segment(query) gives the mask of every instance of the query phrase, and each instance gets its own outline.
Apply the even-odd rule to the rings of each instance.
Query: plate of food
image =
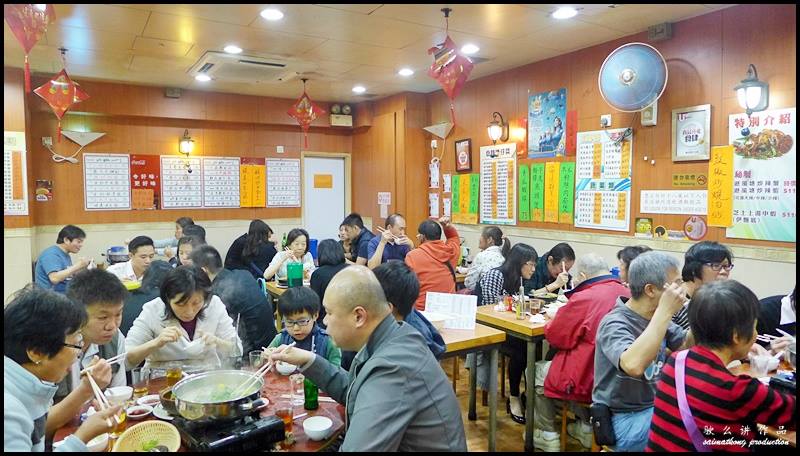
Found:
[[[172,421],[174,417],[159,403],[159,404],[153,407],[152,414],[157,418],[168,421]]]
[[[160,403],[160,398],[158,394],[150,394],[152,395],[147,395],[140,398],[136,401],[137,405],[145,405],[153,407]]]
[[[531,295],[535,298],[542,299],[546,301],[553,301],[557,299],[559,294],[543,292],[535,293],[532,292]]]
[[[758,133],[753,133],[733,141],[734,148],[734,152],[741,157],[763,160],[779,157],[789,152],[793,146],[793,140],[792,136],[776,129],[764,129]]]

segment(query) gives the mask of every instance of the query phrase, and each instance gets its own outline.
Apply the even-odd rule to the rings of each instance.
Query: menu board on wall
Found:
[[[480,195],[481,206],[480,213],[481,223],[501,225],[512,225],[516,223],[516,143],[509,143],[480,147]]]
[[[242,157],[240,167],[240,207],[266,207],[266,181],[265,158],[260,158]]]
[[[160,157],[156,155],[139,155],[133,154],[130,161],[132,209],[141,209],[146,210],[159,209],[160,205]]]
[[[201,158],[185,158],[173,156],[161,156],[161,173],[162,207],[166,209],[187,208],[202,208],[203,189]]]
[[[451,205],[452,219],[453,223],[478,224],[478,207],[480,183],[480,177],[477,172],[472,174],[457,174],[451,175],[451,180],[452,200]]]
[[[301,191],[300,159],[266,159],[267,183],[267,207],[300,207]]]
[[[8,131],[4,131],[4,215],[28,215],[27,181],[25,136],[24,132]]]
[[[240,159],[237,157],[203,157],[203,206],[211,208],[236,208],[240,207],[239,181],[240,177],[239,165]]]
[[[729,116],[729,140],[734,150],[733,226],[726,229],[726,236],[732,238],[757,239],[790,242],[796,242],[796,107],[752,113],[749,123],[746,114],[737,114]],[[749,134],[744,137],[742,130],[749,127]]]
[[[609,129],[605,130],[578,133],[577,143],[575,191],[575,227],[624,231],[629,231],[631,177],[632,135],[624,136],[625,129]]]
[[[130,159],[129,154],[117,154],[83,153],[84,182],[84,192],[85,210],[131,210]]]

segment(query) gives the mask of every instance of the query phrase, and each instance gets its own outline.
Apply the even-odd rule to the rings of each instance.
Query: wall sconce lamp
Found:
[[[488,125],[487,130],[490,138],[495,145],[498,140],[503,141],[507,141],[509,136],[508,128],[508,124],[505,123],[502,115],[498,112],[492,112],[492,121]]]
[[[754,112],[765,110],[768,106],[768,83],[759,80],[756,68],[753,64],[749,64],[747,72],[746,78],[742,80],[740,84],[736,85],[734,89],[736,92],[739,105],[746,110],[748,117]]]
[[[188,157],[192,152],[194,147],[194,141],[188,134],[188,129],[186,129],[184,133],[182,138],[180,139],[179,148],[180,153],[184,154]]]

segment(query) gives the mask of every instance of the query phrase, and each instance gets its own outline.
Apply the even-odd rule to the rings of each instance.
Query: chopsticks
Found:
[[[779,338],[779,337],[769,334],[759,334],[758,336],[757,334],[757,339],[763,342],[771,342],[771,341]]]
[[[126,352],[117,355],[113,357],[106,360],[110,365],[121,362],[123,361],[127,354]],[[98,365],[97,363],[84,369],[79,374],[87,374]],[[91,380],[91,375],[90,378]]]
[[[384,233],[386,231],[388,231],[384,228],[379,227],[381,226],[377,226],[376,228],[379,232]],[[392,235],[392,237],[394,240],[398,240],[400,239],[396,236]]]
[[[793,336],[787,332],[782,330],[779,328],[775,328],[776,330],[777,331],[784,336],[786,336],[791,337],[794,341],[795,337],[796,336]]]
[[[236,396],[242,393],[254,385],[257,380],[262,377],[272,368],[274,364],[273,362],[269,362],[264,365],[249,378],[242,383],[236,390],[234,390],[233,396]],[[291,347],[295,346],[297,342],[292,342],[283,348],[280,352],[281,353]]]
[[[110,404],[104,394],[95,381],[91,375],[87,373],[88,378],[99,407],[103,410],[110,408]],[[119,424],[122,422],[118,415],[114,415],[114,420]],[[110,428],[113,424],[110,419],[106,418],[106,423]]]

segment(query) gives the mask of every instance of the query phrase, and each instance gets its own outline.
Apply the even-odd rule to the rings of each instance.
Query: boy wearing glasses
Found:
[[[284,328],[270,343],[269,348],[277,347],[295,342],[297,347],[314,353],[324,358],[337,367],[341,365],[341,352],[332,339],[316,322],[320,309],[320,302],[319,297],[312,289],[305,287],[294,287],[286,290],[278,300],[278,308],[283,320]]]
[[[681,276],[689,300],[697,289],[704,284],[720,280],[727,280],[733,267],[733,254],[725,245],[712,241],[703,241],[693,245],[687,250]],[[685,329],[689,330],[688,309],[690,303],[688,303],[674,315],[673,322]]]

